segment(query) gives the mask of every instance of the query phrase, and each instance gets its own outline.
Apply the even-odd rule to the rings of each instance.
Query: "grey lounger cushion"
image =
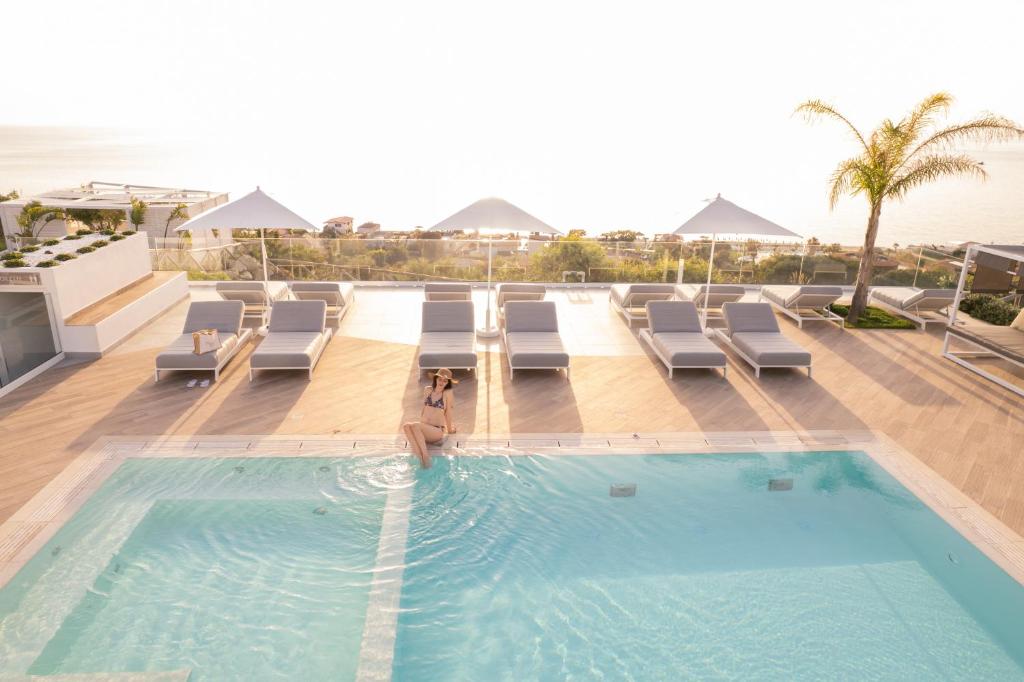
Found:
[[[184,333],[176,339],[162,352],[156,357],[156,369],[189,369],[212,370],[216,369],[224,359],[234,351],[239,341],[239,336],[234,333],[226,333],[219,330],[220,349],[199,355],[194,353],[194,344],[191,331]]]
[[[843,294],[843,287],[823,285],[772,285],[762,287],[761,292],[762,297],[785,308],[798,304],[803,307],[809,307],[819,308],[829,305],[839,299]]]
[[[710,340],[701,333],[685,332],[664,332],[652,335],[654,345],[663,356],[667,358],[672,367],[723,367],[727,365],[725,353]]]
[[[504,306],[507,302],[521,300],[543,300],[546,293],[546,287],[541,284],[513,283],[504,283],[497,286],[496,293],[496,299],[499,310],[503,310]]]
[[[694,302],[703,307],[705,297],[710,289],[707,305],[716,308],[721,307],[724,303],[738,301],[745,295],[746,290],[742,285],[712,284],[709,289],[707,284],[696,285],[692,284],[684,284],[675,286],[676,295],[682,300]]]
[[[422,306],[422,316],[420,346],[418,364],[421,369],[433,369],[445,367],[465,368],[477,366],[477,355],[475,351],[474,308],[472,301],[423,301]]]
[[[314,332],[323,333],[326,327],[326,303],[320,299],[315,301],[281,301],[275,302],[272,308],[269,326],[269,333],[282,332]]]
[[[434,301],[471,300],[471,288],[469,284],[457,283],[426,283],[424,287],[426,299]]]
[[[635,283],[633,284],[615,284],[611,286],[610,296],[613,302],[622,307],[641,307],[648,301],[668,299],[675,294],[675,285],[669,284],[645,283]]]
[[[731,343],[758,365],[807,366],[811,364],[811,354],[781,334],[775,314],[768,303],[736,303],[724,303],[723,312]]]
[[[190,304],[182,331],[183,335],[204,329],[216,329],[223,334],[240,334],[243,320],[244,304],[240,301],[199,301]]]
[[[506,320],[506,334],[520,332],[558,332],[558,323],[555,303],[551,301],[511,301],[505,306]]]
[[[297,300],[323,300],[332,306],[342,306],[347,305],[352,301],[354,294],[354,286],[347,282],[290,282],[289,287]]]
[[[871,295],[875,299],[899,309],[909,309],[914,308],[932,310],[939,310],[953,303],[956,290],[948,289],[919,289],[911,287],[880,287],[872,290]]]
[[[646,305],[650,331],[652,335],[676,332],[702,333],[699,313],[694,303],[689,301],[650,301]]]
[[[295,331],[271,331],[250,357],[250,366],[255,369],[280,367],[297,368],[310,368],[328,338],[323,332]]]
[[[770,305],[765,303],[748,303],[730,302],[723,305],[723,315],[730,335],[743,332],[780,333],[780,329],[774,312]]]
[[[262,307],[286,294],[286,290],[281,290],[275,294],[271,293],[262,281],[227,281],[216,283],[216,290],[223,299],[241,301],[251,307]]]
[[[569,366],[569,355],[565,350],[558,332],[516,332],[507,334],[505,339],[510,365],[514,368],[563,368]]]

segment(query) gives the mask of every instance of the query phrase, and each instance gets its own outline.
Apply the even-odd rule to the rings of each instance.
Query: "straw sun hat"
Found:
[[[460,382],[453,377],[452,371],[446,368],[442,368],[435,373],[430,376],[437,376],[444,377],[448,380],[450,384],[456,384]]]

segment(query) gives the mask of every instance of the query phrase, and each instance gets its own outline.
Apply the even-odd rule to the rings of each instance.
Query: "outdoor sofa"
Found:
[[[569,355],[565,350],[558,331],[558,322],[555,302],[549,301],[510,301],[505,306],[505,324],[503,330],[503,335],[510,371],[510,380],[514,379],[514,372],[518,369],[563,369],[569,379]]]
[[[875,287],[870,290],[868,302],[895,314],[910,319],[919,325],[922,330],[926,329],[927,324],[939,323],[944,325],[948,323],[948,317],[936,315],[953,304],[956,291],[952,289],[921,289],[914,287]]]
[[[430,301],[471,301],[471,287],[469,284],[459,283],[429,282],[424,284],[425,300]]]
[[[295,300],[323,300],[327,305],[327,318],[339,323],[351,308],[354,302],[354,285],[347,282],[318,282],[298,281],[289,283],[289,288]]]
[[[812,354],[782,334],[772,307],[767,303],[750,303],[730,302],[723,305],[723,313],[726,329],[714,329],[715,335],[755,369],[755,376],[759,377],[762,368],[806,368],[809,378],[811,374]]]
[[[268,314],[274,302],[288,297],[288,287],[282,287],[271,293],[267,282],[259,281],[223,281],[217,283],[215,289],[222,300],[241,301],[245,307],[245,318],[258,320],[261,326],[266,324]]]
[[[830,310],[830,306],[843,296],[842,286],[820,285],[769,285],[762,287],[759,297],[781,313],[795,320],[801,329],[804,321],[826,321],[836,323],[842,330],[845,319]]]
[[[609,302],[630,322],[645,319],[646,313],[645,305],[649,301],[669,300],[675,296],[675,285],[655,283],[633,283],[631,284],[615,284],[610,287]]]
[[[418,366],[421,371],[444,368],[477,370],[478,358],[475,349],[474,306],[470,300],[461,301],[423,301],[422,306],[421,333],[418,357]]]
[[[155,363],[155,381],[159,381],[161,372],[180,370],[212,371],[216,382],[222,369],[252,337],[252,330],[243,327],[244,304],[240,301],[198,301],[190,304],[181,335],[157,356]],[[205,329],[216,329],[221,345],[219,349],[199,355],[194,353],[193,333]]]
[[[699,312],[693,301],[650,301],[645,305],[649,327],[640,330],[639,336],[668,368],[668,376],[672,379],[674,369],[704,368],[721,369],[724,378],[728,369],[726,354],[704,335]]]
[[[332,336],[332,330],[326,326],[327,304],[322,300],[309,301],[279,301],[274,303],[270,316],[268,333],[250,357],[249,378],[251,382],[257,370],[305,370],[311,380],[314,369]]]

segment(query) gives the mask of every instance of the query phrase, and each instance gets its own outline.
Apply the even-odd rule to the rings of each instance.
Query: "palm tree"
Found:
[[[137,232],[145,220],[148,209],[148,204],[144,201],[135,197],[131,197],[131,207],[129,213],[129,220]]]
[[[166,220],[163,238],[166,239],[170,224],[176,220],[186,220],[189,216],[187,211],[188,205],[179,202],[169,214]]]
[[[22,232],[17,235],[20,239],[34,239],[49,222],[66,218],[62,209],[43,206],[39,201],[31,201],[24,206],[16,219],[18,225],[22,228]]]
[[[865,308],[874,262],[874,249],[883,202],[890,199],[901,200],[910,189],[944,177],[971,176],[984,180],[987,176],[982,163],[965,154],[951,153],[951,148],[958,143],[1000,141],[1024,138],[1024,130],[1011,120],[987,113],[965,122],[939,128],[936,119],[947,113],[953,101],[952,95],[940,91],[927,97],[907,116],[896,122],[886,119],[866,137],[832,106],[820,100],[810,100],[800,105],[795,112],[805,114],[808,120],[819,117],[837,120],[850,130],[861,147],[856,156],[840,162],[830,179],[829,205],[832,210],[841,196],[864,194],[871,206],[853,301],[847,319],[854,325]]]

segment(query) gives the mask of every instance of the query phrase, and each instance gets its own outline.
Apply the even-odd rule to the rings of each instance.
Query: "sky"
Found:
[[[944,89],[958,97],[952,120],[989,110],[1024,121],[1024,89],[1017,71],[1024,2],[983,0],[971,3],[862,0],[857,4],[812,2],[390,2],[42,1],[5,4],[0,63],[6,64],[0,124],[103,127],[163,150],[125,181],[230,190],[234,197],[258,184],[315,221],[345,214],[399,228],[433,224],[480,197],[500,195],[562,229],[671,231],[716,193],[803,232],[863,223],[863,199],[851,200],[829,215],[826,180],[835,163],[856,151],[851,140],[834,124],[809,125],[792,112],[801,101],[816,97],[832,102],[858,125],[869,129],[886,117],[900,117],[928,93]],[[893,213],[923,224],[939,190]]]

